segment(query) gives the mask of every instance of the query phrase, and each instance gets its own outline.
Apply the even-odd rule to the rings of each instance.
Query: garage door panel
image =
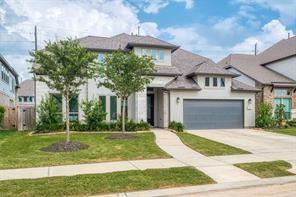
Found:
[[[183,117],[185,128],[190,129],[208,129],[229,128],[243,128],[243,101],[237,100],[184,100],[183,111],[184,117]]]

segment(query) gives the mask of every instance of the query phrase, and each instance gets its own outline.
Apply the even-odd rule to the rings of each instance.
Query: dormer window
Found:
[[[221,87],[225,87],[225,78],[221,77],[220,80],[220,85]]]
[[[217,87],[218,86],[218,82],[217,77],[214,77],[213,80],[213,87]]]
[[[210,86],[210,78],[209,77],[205,77],[205,86],[208,87]]]
[[[159,61],[164,61],[164,51],[160,49],[142,49],[141,54],[142,56],[146,55],[147,56],[151,56],[154,60]]]
[[[99,63],[103,63],[105,58],[105,55],[103,53],[99,53],[98,56],[98,61]]]

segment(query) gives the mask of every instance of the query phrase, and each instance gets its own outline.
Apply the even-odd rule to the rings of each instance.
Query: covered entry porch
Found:
[[[147,121],[151,126],[156,127],[164,128],[168,127],[169,119],[169,106],[168,91],[158,87],[148,87],[147,90],[147,95],[146,99],[147,103]]]

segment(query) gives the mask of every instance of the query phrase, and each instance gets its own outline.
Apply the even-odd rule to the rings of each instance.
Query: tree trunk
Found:
[[[122,106],[123,104],[122,109],[122,132],[125,132],[125,98],[123,98],[122,101]]]
[[[69,120],[69,95],[67,92],[66,97],[66,135],[67,133],[66,143],[70,142],[70,132],[69,123],[70,125]]]

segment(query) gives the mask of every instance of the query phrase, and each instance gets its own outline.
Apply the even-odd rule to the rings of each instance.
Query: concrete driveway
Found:
[[[279,134],[251,129],[223,129],[219,130],[192,130],[186,131],[192,134],[207,138],[208,139],[216,141],[236,147],[243,149],[252,153],[248,155],[224,156],[220,156],[212,157],[221,161],[230,163],[253,162],[259,161],[284,160],[288,161],[296,167],[296,137],[292,136]]]

